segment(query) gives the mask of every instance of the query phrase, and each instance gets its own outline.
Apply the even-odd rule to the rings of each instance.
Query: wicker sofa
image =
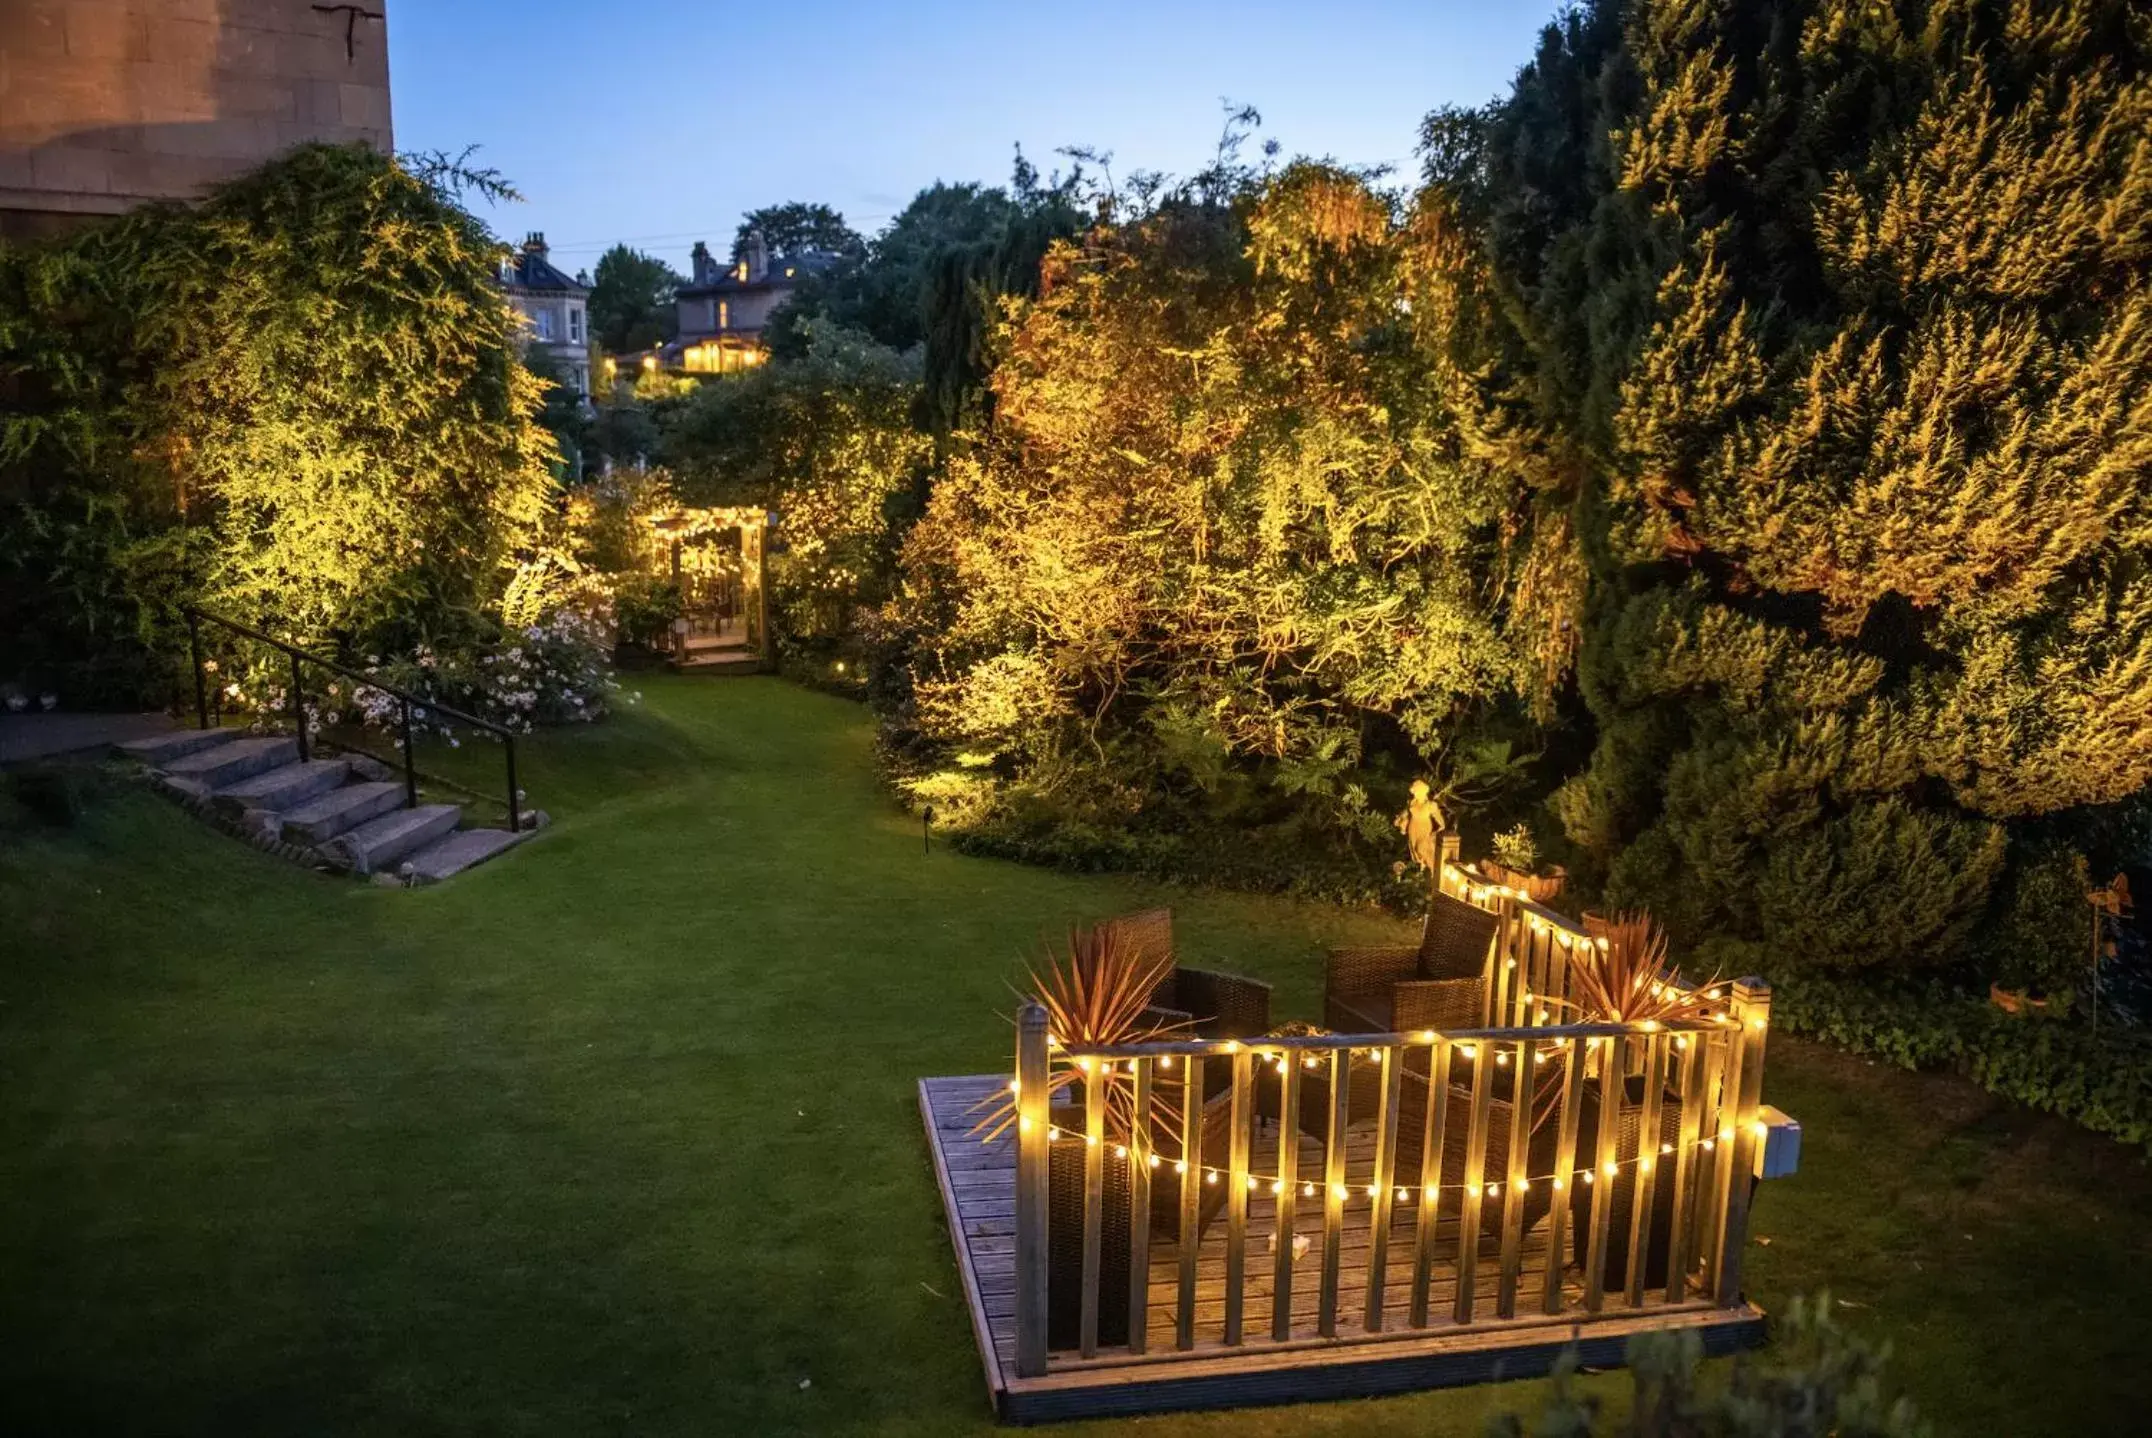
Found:
[[[1485,1022],[1486,966],[1499,923],[1495,916],[1448,895],[1436,893],[1418,946],[1333,948],[1326,956],[1324,1013],[1326,1026],[1342,1033],[1379,1033],[1480,1027]]]

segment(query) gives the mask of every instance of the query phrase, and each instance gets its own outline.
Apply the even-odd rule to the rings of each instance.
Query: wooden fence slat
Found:
[[[1763,1059],[1771,1002],[1770,986],[1755,978],[1739,980],[1734,987],[1734,1015],[1739,1025],[1741,1072],[1737,1104],[1732,1120],[1734,1139],[1727,1147],[1733,1150],[1730,1179],[1726,1186],[1715,1291],[1716,1301],[1723,1308],[1738,1304],[1751,1187],[1761,1135],[1757,1132],[1761,1095]]]
[[[1156,1059],[1146,1057],[1131,1061],[1134,1074],[1133,1114],[1128,1152],[1129,1177],[1129,1348],[1134,1354],[1146,1352],[1149,1303],[1151,1176],[1156,1154],[1151,1115],[1154,1091]]]
[[[1370,1195],[1370,1252],[1363,1325],[1370,1332],[1381,1332],[1383,1325],[1384,1294],[1390,1232],[1404,1054],[1402,1046],[1386,1046],[1380,1050],[1381,1084],[1377,1123],[1377,1141]]]
[[[1703,1205],[1697,1240],[1703,1267],[1699,1279],[1700,1293],[1715,1293],[1722,1254],[1722,1238],[1727,1196],[1733,1180],[1733,1146],[1729,1140],[1741,1082],[1744,1048],[1737,1028],[1724,1029],[1720,1045],[1718,1086],[1707,1107],[1707,1136],[1712,1145],[1707,1190],[1700,1196]]]
[[[1486,1141],[1493,1087],[1490,1076],[1496,1066],[1494,1060],[1495,1047],[1490,1041],[1474,1045],[1472,1095],[1468,1126],[1462,1209],[1458,1228],[1457,1281],[1452,1319],[1459,1324],[1471,1322],[1476,1291],[1477,1263]]]
[[[1584,1299],[1587,1311],[1597,1314],[1603,1306],[1605,1269],[1614,1190],[1618,1177],[1618,1136],[1625,1089],[1626,1045],[1621,1038],[1599,1041],[1599,1096],[1598,1132],[1593,1166],[1585,1179],[1592,1187],[1585,1266]]]
[[[1199,1238],[1199,1222],[1202,1174],[1203,1059],[1191,1056],[1186,1060],[1183,1087],[1181,1156],[1178,1166],[1180,1180],[1179,1275],[1176,1317],[1176,1347],[1183,1351],[1193,1348]]]
[[[1663,1073],[1666,1035],[1653,1033],[1638,1041],[1644,1056],[1642,1070],[1644,1083],[1635,1162],[1628,1178],[1633,1193],[1626,1251],[1628,1255],[1624,1302],[1631,1307],[1642,1306],[1651,1235],[1651,1215],[1659,1181],[1660,1115],[1664,1085]]]
[[[1294,1271],[1294,1243],[1298,1174],[1297,1169],[1300,1132],[1298,1121],[1299,1086],[1302,1064],[1299,1056],[1288,1054],[1280,1067],[1280,1112],[1277,1159],[1276,1218],[1273,1231],[1277,1247],[1273,1268],[1273,1295],[1272,1337],[1280,1343],[1293,1337],[1291,1314]]]
[[[1335,1337],[1346,1170],[1351,1054],[1348,1048],[1331,1052],[1330,1075],[1331,1114],[1326,1137],[1323,1247],[1318,1310],[1318,1331],[1321,1337]]]
[[[1085,1189],[1083,1210],[1082,1277],[1080,1312],[1080,1353],[1085,1358],[1096,1356],[1101,1296],[1102,1226],[1104,1202],[1105,1124],[1109,1081],[1099,1061],[1091,1060],[1084,1075],[1085,1107]]]
[[[1230,1347],[1243,1343],[1246,1235],[1249,1200],[1249,1153],[1253,1111],[1252,1072],[1253,1057],[1244,1047],[1232,1056],[1227,1208],[1227,1235],[1225,1313],[1223,1341]]]
[[[1522,1259],[1523,1217],[1530,1179],[1529,1156],[1539,1067],[1534,1043],[1528,1039],[1517,1043],[1507,1169],[1502,1196],[1502,1230],[1497,1298],[1497,1316],[1504,1319],[1515,1317],[1517,1291]]]
[[[1578,1177],[1576,1155],[1579,1120],[1584,1093],[1587,1044],[1573,1039],[1559,1041],[1562,1058],[1562,1084],[1553,1180],[1553,1204],[1548,1217],[1548,1242],[1543,1279],[1542,1308],[1548,1314],[1559,1314],[1563,1307],[1563,1276],[1570,1236],[1571,1206]]]
[[[1694,1254],[1690,1216],[1695,1203],[1699,1167],[1697,1145],[1702,1115],[1706,1043],[1685,1035],[1676,1035],[1673,1041],[1678,1061],[1682,1116],[1674,1164],[1666,1287],[1663,1293],[1663,1303],[1676,1305],[1684,1300],[1688,1269]]]
[[[1018,1167],[1015,1203],[1016,1329],[1015,1371],[1024,1378],[1045,1375],[1048,1358],[1048,1195],[1050,1152],[1049,1125],[1050,1121],[1047,1016],[1043,1006],[1027,1002],[1020,1012],[1016,1061]]]
[[[1434,1248],[1439,1220],[1441,1170],[1448,1106],[1448,1094],[1454,1044],[1438,1038],[1432,1046],[1420,1160],[1420,1196],[1415,1231],[1415,1252],[1409,1322],[1414,1329],[1427,1327]]]

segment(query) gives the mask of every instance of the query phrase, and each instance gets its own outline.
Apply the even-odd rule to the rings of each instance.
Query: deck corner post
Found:
[[[1756,1169],[1757,1151],[1763,1139],[1758,1131],[1765,1043],[1768,1035],[1771,995],[1770,986],[1758,977],[1738,979],[1732,987],[1730,1013],[1739,1027],[1739,1060],[1738,1093],[1731,1104],[1732,1144],[1731,1173],[1723,1199],[1723,1217],[1719,1238],[1719,1258],[1715,1268],[1717,1305],[1733,1308],[1741,1299],[1741,1275],[1752,1186],[1750,1176]]]
[[[1017,1103],[1016,1242],[1016,1370],[1018,1377],[1040,1377],[1047,1372],[1048,1187],[1050,1154],[1049,1125],[1050,1111],[1047,1015],[1043,1005],[1026,1003],[1019,1014],[1016,1062]]]

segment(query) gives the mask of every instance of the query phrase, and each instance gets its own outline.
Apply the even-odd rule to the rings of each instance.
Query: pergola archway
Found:
[[[757,506],[679,507],[651,518],[652,528],[669,548],[671,575],[683,598],[683,615],[674,625],[673,664],[682,669],[768,669],[774,667],[774,646],[770,643],[766,535],[776,516]]]

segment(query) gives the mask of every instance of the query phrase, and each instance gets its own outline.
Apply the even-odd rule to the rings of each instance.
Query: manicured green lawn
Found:
[[[560,822],[528,848],[438,889],[396,893],[318,877],[253,854],[145,794],[114,790],[64,837],[0,829],[0,1432],[953,1434],[992,1428],[913,1103],[915,1078],[1005,1065],[1009,977],[1045,931],[1161,898],[1157,887],[920,852],[919,832],[877,790],[860,710],[771,680],[655,680],[640,711],[528,745],[525,786]],[[2152,1185],[2136,1156],[1941,1080],[1913,1079],[1778,1040],[1766,1095],[1806,1123],[1804,1172],[1759,1199],[1750,1288],[1767,1307],[1827,1283],[1854,1327],[1895,1338],[1898,1373],[1946,1430],[2003,1433],[2124,1431],[2139,1426]],[[1315,1013],[1323,943],[1395,930],[1388,920],[1268,899],[1175,890],[1184,951],[1276,980],[1284,1015]],[[1476,1433],[1486,1413],[1532,1400],[1533,1384],[1395,1400],[1110,1425],[1114,1433]],[[484,785],[493,750],[454,755]]]

